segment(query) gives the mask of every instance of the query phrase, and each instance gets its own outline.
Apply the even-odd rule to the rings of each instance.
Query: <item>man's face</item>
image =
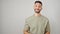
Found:
[[[35,3],[34,5],[34,9],[35,13],[40,13],[41,9],[42,9],[42,5],[39,3]]]

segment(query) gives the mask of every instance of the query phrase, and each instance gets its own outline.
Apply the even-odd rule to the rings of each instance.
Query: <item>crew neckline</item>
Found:
[[[34,17],[41,17],[43,15],[36,16],[33,14]]]

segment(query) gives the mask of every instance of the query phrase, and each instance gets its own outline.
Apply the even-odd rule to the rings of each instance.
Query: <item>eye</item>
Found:
[[[37,5],[34,6],[37,7]]]

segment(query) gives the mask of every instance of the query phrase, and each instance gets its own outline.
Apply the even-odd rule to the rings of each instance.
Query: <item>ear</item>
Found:
[[[41,5],[41,9],[42,11],[42,7]]]
[[[33,4],[33,8],[34,10],[34,6]]]
[[[42,8],[41,9],[42,11]]]

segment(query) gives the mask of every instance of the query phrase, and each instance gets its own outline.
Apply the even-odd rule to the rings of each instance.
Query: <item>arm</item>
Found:
[[[24,32],[22,33],[26,34],[30,34],[30,33],[29,30],[30,32],[30,27],[28,22],[26,21],[25,20]]]
[[[29,32],[25,31],[24,30],[24,34],[29,34]]]
[[[45,34],[50,34],[50,25],[48,20],[45,31]]]
[[[50,32],[46,32],[46,34],[50,34]]]

